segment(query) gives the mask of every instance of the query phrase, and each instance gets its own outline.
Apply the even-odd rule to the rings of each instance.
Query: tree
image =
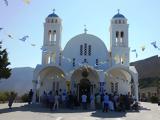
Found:
[[[11,64],[10,63],[8,60],[8,54],[6,50],[7,49],[2,49],[2,43],[0,40],[0,81],[2,78],[6,79],[10,77],[11,73],[11,69],[7,67]]]

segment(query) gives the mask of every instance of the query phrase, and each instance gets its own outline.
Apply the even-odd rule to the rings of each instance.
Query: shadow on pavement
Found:
[[[78,113],[87,112],[91,112],[91,116],[93,117],[108,118],[116,118],[125,117],[127,113],[132,112],[140,112],[138,111],[134,111],[118,112],[109,112],[105,113],[101,111],[103,110],[99,110],[101,109],[95,111],[91,110],[83,110],[80,108],[68,109],[60,108],[60,109],[55,111],[51,111],[50,109],[45,107],[40,104],[34,104],[30,105],[26,104],[18,107],[14,107],[11,109],[6,108],[0,109],[0,114],[6,113],[19,111],[26,112],[32,112],[47,113]],[[147,108],[144,108],[142,105],[140,108],[140,110],[151,110]]]
[[[107,118],[116,118],[125,117],[126,116],[126,112],[108,112],[106,113],[105,111],[105,113],[101,111],[96,111],[92,113],[91,116],[94,117]]]
[[[42,113],[40,112],[45,113],[75,113],[86,112],[90,112],[93,110],[83,110],[80,108],[69,109],[65,108],[59,108],[61,109],[51,111],[49,108],[45,107],[40,104],[34,104],[30,105],[26,104],[18,107],[12,107],[12,109],[6,108],[4,108],[0,109],[0,114],[19,111],[30,112],[28,111],[33,112],[38,112]]]

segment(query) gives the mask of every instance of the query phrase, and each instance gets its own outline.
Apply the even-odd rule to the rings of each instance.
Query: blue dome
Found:
[[[125,16],[119,13],[118,13],[112,17],[114,18],[112,19],[117,18],[125,18]]]
[[[48,17],[60,17],[58,15],[53,12],[53,13],[48,15]]]

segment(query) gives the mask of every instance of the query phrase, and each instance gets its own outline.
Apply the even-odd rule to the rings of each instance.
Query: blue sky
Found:
[[[124,15],[128,19],[129,27],[129,45],[131,49],[137,49],[138,57],[137,59],[134,53],[130,52],[130,61],[135,61],[149,57],[155,55],[160,55],[160,51],[154,48],[150,43],[156,40],[160,47],[160,13],[159,15],[160,7],[159,8],[160,2],[159,0],[110,0],[31,0],[30,4],[28,5],[23,2],[23,0],[8,0],[9,4],[8,6],[5,6],[4,1],[2,0],[0,2],[0,27],[4,27],[4,30],[0,31],[0,38],[3,42],[3,47],[7,48],[9,55],[9,59],[11,63],[10,67],[35,67],[36,65],[41,63],[41,48],[43,40],[43,24],[47,16],[51,13],[54,8],[56,9],[56,13],[61,17],[63,25],[62,40],[62,49],[70,39],[76,35],[83,33],[84,25],[85,24],[87,25],[88,33],[93,34],[97,36],[103,40],[109,50],[110,47],[109,44],[110,43],[109,28],[111,18],[117,13],[117,9],[120,9],[120,13]],[[29,38],[25,43],[17,39],[24,37],[22,36],[29,35]],[[146,49],[142,53],[141,46],[145,45]],[[10,34],[12,35],[14,39],[10,39],[7,35]],[[32,42],[37,45],[35,47],[31,46]]]

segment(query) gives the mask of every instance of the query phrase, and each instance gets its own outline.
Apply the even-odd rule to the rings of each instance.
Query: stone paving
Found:
[[[112,112],[104,113],[100,110],[94,111],[90,111],[88,110],[84,111],[80,109],[72,110],[66,109],[62,109],[55,111],[50,111],[50,110],[39,105],[29,105],[22,103],[14,103],[13,105],[13,109],[11,110],[9,110],[7,104],[0,104],[0,120],[160,120],[160,106],[159,106],[156,104],[146,103],[142,102],[141,105],[141,110],[138,112]]]

